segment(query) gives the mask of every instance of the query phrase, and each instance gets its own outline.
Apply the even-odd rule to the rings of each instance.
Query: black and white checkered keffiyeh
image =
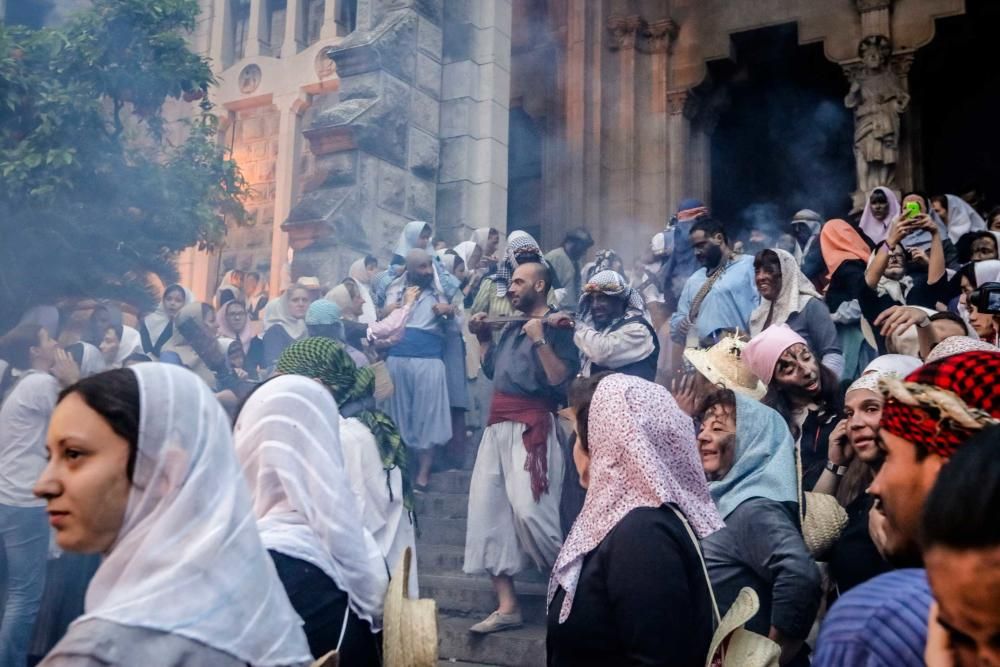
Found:
[[[578,311],[580,319],[587,319],[592,306],[593,295],[599,293],[620,298],[627,303],[627,309],[645,312],[644,300],[639,292],[628,285],[628,281],[620,274],[611,270],[603,270],[595,274],[583,287],[579,303]]]
[[[517,266],[526,261],[543,261],[540,247],[535,239],[528,233],[519,230],[511,233],[508,238],[504,258],[499,262],[496,274],[491,277],[496,286],[496,293],[498,297],[506,296],[512,275]]]

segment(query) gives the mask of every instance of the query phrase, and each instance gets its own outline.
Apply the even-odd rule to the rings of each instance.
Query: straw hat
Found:
[[[700,373],[713,384],[720,385],[728,389],[739,392],[759,401],[766,393],[766,386],[752,373],[742,357],[746,343],[735,336],[726,336],[709,349],[685,349],[684,358]]]
[[[407,547],[390,583],[385,601],[383,619],[384,667],[435,667],[438,663],[438,643],[436,603],[433,599],[410,599],[407,588],[412,554],[411,548]]]
[[[777,667],[780,653],[780,646],[768,638],[743,628],[744,624],[754,617],[759,609],[759,599],[755,591],[747,586],[740,590],[736,599],[720,622],[712,638],[706,666],[712,664],[717,653],[722,652],[722,667]]]

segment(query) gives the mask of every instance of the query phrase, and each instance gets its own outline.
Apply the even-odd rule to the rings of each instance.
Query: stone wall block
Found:
[[[464,97],[472,97],[478,86],[479,71],[474,62],[466,60],[443,65],[441,100],[446,100]]]
[[[508,100],[510,96],[510,72],[494,63],[478,66],[477,88],[474,97],[478,100],[484,100],[497,99]]]
[[[470,117],[472,113],[473,101],[467,97],[444,101],[441,105],[440,126],[440,135],[443,139],[472,134]]]
[[[409,168],[411,173],[420,178],[432,180],[436,179],[439,163],[439,152],[440,148],[438,140],[433,136],[411,127],[409,141]]]
[[[357,151],[344,151],[325,155],[317,156],[315,167],[318,175],[322,176],[318,187],[336,187],[349,185],[355,183],[357,172]]]
[[[439,179],[442,184],[453,181],[464,180],[468,178],[470,167],[469,161],[470,145],[473,140],[466,135],[441,141],[441,158]]]
[[[405,213],[407,176],[406,170],[384,162],[379,165],[378,171],[379,177],[377,183],[377,204],[383,208],[401,214]]]
[[[422,18],[418,18],[417,37],[417,46],[419,50],[436,59],[440,59],[442,51],[443,35],[442,28],[421,17]]]
[[[447,63],[471,59],[473,48],[474,35],[476,28],[469,22],[447,23],[442,48],[442,59]]]
[[[442,68],[439,60],[432,58],[420,51],[416,56],[416,66],[415,79],[417,88],[436,99],[440,99],[441,87],[441,80]]]
[[[416,46],[417,16],[413,12],[399,11],[387,14],[371,32],[354,31],[330,50],[330,56],[336,63],[338,74],[341,80],[364,73],[379,70],[387,72],[409,83],[414,80]]]
[[[421,129],[433,135],[437,135],[440,127],[440,105],[437,100],[418,90],[415,89],[411,91],[410,110],[410,119],[413,126]]]
[[[438,228],[453,229],[467,225],[467,187],[468,183],[460,181],[438,184],[437,193],[436,223]]]
[[[408,218],[431,221],[435,220],[436,198],[436,184],[433,180],[429,180],[417,177],[411,174],[408,180],[406,213]]]

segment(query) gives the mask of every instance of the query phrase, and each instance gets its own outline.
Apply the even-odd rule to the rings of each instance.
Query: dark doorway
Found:
[[[1000,58],[997,54],[996,31],[1000,24],[1000,4],[994,0],[966,0],[966,15],[938,19],[934,40],[918,51],[910,75],[910,81],[914,104],[921,114],[922,159],[918,163],[918,170],[922,164],[923,185],[929,194],[963,194],[977,187],[988,203],[1000,204],[1000,131],[997,126],[1000,102]]]
[[[509,135],[507,231],[523,230],[541,242],[542,214],[544,210],[542,195],[542,154],[544,143],[541,125],[520,107],[514,106],[510,111]]]
[[[710,81],[728,101],[711,141],[711,209],[718,218],[738,231],[753,227],[783,231],[796,210],[810,208],[827,218],[842,217],[848,212],[855,179],[852,152],[853,123],[850,112],[842,105],[849,86],[839,66],[825,59],[821,43],[799,46],[795,23],[733,34],[734,59],[709,63]]]

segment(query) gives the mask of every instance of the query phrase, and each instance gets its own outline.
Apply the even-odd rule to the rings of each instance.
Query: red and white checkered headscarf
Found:
[[[1000,352],[972,351],[943,358],[918,368],[902,381],[885,377],[879,385],[887,399],[881,416],[881,428],[890,433],[911,442],[920,444],[942,457],[950,457],[969,438],[984,427],[1000,422]]]

